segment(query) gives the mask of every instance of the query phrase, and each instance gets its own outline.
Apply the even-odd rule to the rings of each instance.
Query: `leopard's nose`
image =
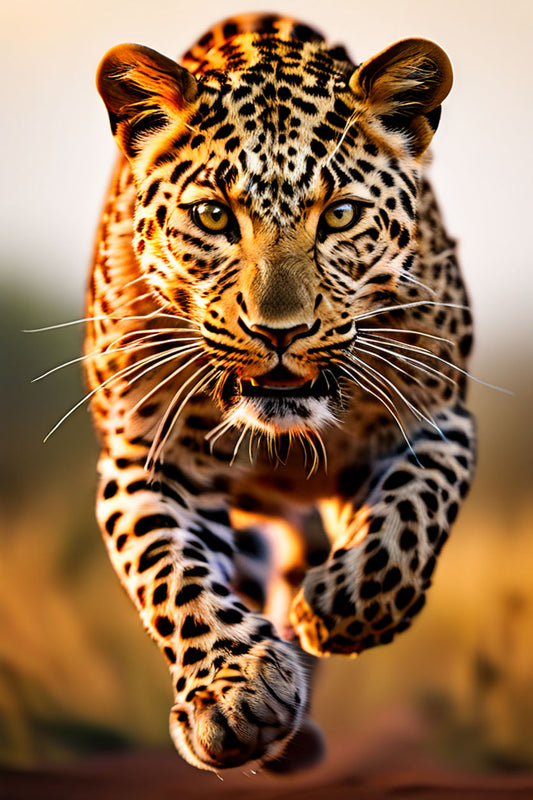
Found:
[[[274,327],[262,324],[254,324],[250,325],[246,324],[242,318],[239,318],[238,323],[241,328],[251,337],[261,339],[270,347],[272,347],[279,352],[285,350],[295,341],[301,338],[311,336],[317,332],[321,324],[321,319],[316,319],[312,325],[305,323],[294,326],[282,328]]]
[[[308,335],[312,327],[306,324],[299,325],[287,328],[274,328],[264,325],[252,325],[250,328],[251,333],[262,337],[266,337],[275,349],[285,349],[291,345],[297,338],[302,338]]]

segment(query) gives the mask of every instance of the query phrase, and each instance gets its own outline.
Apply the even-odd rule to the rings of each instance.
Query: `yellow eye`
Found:
[[[361,206],[357,203],[353,201],[340,201],[329,206],[323,213],[321,219],[321,227],[326,233],[336,231],[343,231],[353,226],[360,218],[362,211]]]
[[[193,206],[191,211],[193,220],[197,226],[208,232],[215,233],[223,233],[230,225],[232,221],[232,215],[228,208],[223,205],[213,202],[203,202]]]

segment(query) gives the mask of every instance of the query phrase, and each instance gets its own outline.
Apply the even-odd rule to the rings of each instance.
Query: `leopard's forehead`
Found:
[[[245,32],[208,50],[202,60],[188,56],[183,60],[195,73],[199,81],[200,99],[198,108],[189,125],[193,132],[190,142],[192,148],[207,148],[203,180],[212,180],[256,213],[267,214],[272,220],[296,222],[306,205],[311,205],[316,197],[332,186],[350,182],[354,178],[340,166],[343,156],[337,153],[332,167],[331,157],[342,138],[354,109],[354,97],[347,84],[355,67],[340,49],[327,49],[322,39],[303,40]],[[351,126],[350,140],[357,136],[356,126]]]

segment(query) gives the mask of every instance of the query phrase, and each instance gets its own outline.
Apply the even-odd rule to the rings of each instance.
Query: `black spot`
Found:
[[[378,602],[374,602],[365,608],[363,613],[366,620],[369,621],[373,620],[379,612],[380,606]]]
[[[402,532],[400,539],[400,548],[404,551],[410,550],[416,546],[418,542],[418,537],[413,531],[407,528]]]
[[[402,248],[406,247],[408,244],[410,240],[410,235],[407,229],[403,228],[401,232],[400,236],[398,240],[398,245]]]
[[[230,625],[237,624],[241,622],[243,618],[243,614],[235,609],[221,609],[216,612],[216,616],[224,623]]]
[[[152,200],[156,193],[160,185],[161,181],[160,179],[156,179],[151,183],[143,200],[142,205],[146,208]]]
[[[436,542],[440,534],[440,529],[437,525],[432,525],[427,528],[427,537],[430,543]]]
[[[432,555],[428,560],[424,568],[421,573],[422,577],[425,579],[429,579],[434,571],[436,564],[436,560]]]
[[[400,515],[401,520],[405,522],[413,521],[416,522],[418,520],[415,508],[411,501],[405,500],[398,503],[397,508]]]
[[[172,564],[169,564],[159,570],[155,577],[155,580],[157,580],[167,576],[172,572],[173,568]]]
[[[387,478],[383,484],[383,489],[386,491],[393,490],[405,485],[413,480],[414,476],[410,473],[403,470],[399,470],[394,472]]]
[[[185,687],[186,683],[186,679],[182,675],[178,680],[176,684],[176,688],[177,692],[182,692]]]
[[[116,524],[118,520],[122,516],[122,512],[115,512],[108,518],[105,524],[105,528],[108,534],[113,535]]]
[[[398,567],[393,567],[388,570],[384,578],[383,583],[383,591],[389,591],[399,584],[402,578],[402,573]]]
[[[370,599],[374,597],[381,592],[381,587],[380,583],[374,580],[370,579],[362,583],[360,590],[360,594],[361,598],[366,599]]]
[[[117,538],[116,543],[116,548],[119,553],[123,548],[128,538],[128,534],[122,534]]]
[[[192,567],[189,567],[184,570],[183,576],[188,578],[195,577],[204,577],[209,574],[208,568],[203,566],[196,566]]]
[[[159,634],[164,637],[168,637],[174,632],[175,628],[174,624],[168,617],[164,616],[158,616],[155,621],[155,627]]]
[[[170,544],[171,540],[166,538],[161,538],[152,543],[144,550],[139,559],[138,572],[142,573],[162,559],[169,555],[169,551],[165,548]]]
[[[175,599],[175,605],[179,607],[193,600],[200,595],[203,591],[203,587],[198,584],[192,583],[185,586],[179,591],[177,593]]]
[[[192,165],[192,161],[187,160],[177,164],[170,176],[170,182],[175,184],[184,172]]]
[[[349,635],[354,636],[359,636],[363,630],[363,624],[357,620],[352,622],[347,626],[346,631]]]
[[[457,502],[452,502],[448,508],[446,514],[447,519],[450,525],[454,522],[457,516],[459,509]]]
[[[173,664],[176,663],[176,654],[172,648],[167,646],[168,647],[165,647],[163,651],[165,655],[169,662]]]
[[[408,617],[414,617],[423,607],[425,605],[426,599],[424,594],[421,594],[415,602],[408,611],[406,615]]]
[[[114,480],[110,480],[106,485],[103,492],[104,499],[109,499],[113,497],[117,493],[118,489],[118,483]]]
[[[369,575],[382,569],[388,564],[389,558],[389,552],[384,548],[380,548],[366,563],[364,569],[364,574]]]
[[[196,548],[190,547],[185,547],[183,550],[183,556],[199,561],[203,563],[207,563],[208,559],[204,556],[202,552]]]
[[[459,349],[462,355],[465,357],[470,353],[472,346],[473,341],[472,336],[468,334],[462,337],[459,342]]]
[[[426,507],[430,515],[437,511],[438,507],[438,500],[434,494],[427,492],[423,492],[420,496]]]
[[[369,534],[378,533],[382,528],[385,521],[385,517],[376,517],[372,519],[369,528]]]
[[[353,617],[356,612],[355,604],[346,588],[340,588],[335,596],[332,608],[332,612],[338,616],[347,617]]]
[[[401,588],[397,593],[395,597],[395,605],[398,610],[402,610],[406,608],[413,599],[415,595],[415,591],[414,587],[410,586],[406,586]]]
[[[207,656],[207,652],[199,648],[190,647],[186,650],[183,656],[182,663],[183,666],[191,665],[196,663],[202,660]]]
[[[181,628],[180,634],[183,639],[192,638],[206,634],[210,631],[209,625],[207,625],[194,619],[194,617],[188,614]]]
[[[229,589],[223,585],[219,583],[213,583],[211,587],[212,591],[219,596],[224,597],[229,595]]]
[[[168,515],[159,514],[155,514],[144,517],[137,521],[134,527],[134,532],[135,536],[140,537],[145,535],[153,530],[165,528],[174,528],[178,526],[176,520]]]
[[[162,603],[167,599],[168,595],[168,588],[166,583],[162,583],[154,589],[153,596],[152,600],[154,605],[158,605]]]
[[[408,216],[412,219],[414,218],[414,212],[412,204],[409,195],[402,189],[400,192],[400,200],[402,205]]]

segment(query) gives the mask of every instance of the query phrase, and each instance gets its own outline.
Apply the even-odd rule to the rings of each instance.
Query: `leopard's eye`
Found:
[[[362,211],[362,206],[358,203],[354,201],[340,201],[329,206],[323,213],[320,220],[320,226],[324,233],[337,232],[346,230],[353,226],[360,218]]]
[[[233,219],[232,215],[229,209],[223,205],[215,202],[202,202],[192,207],[191,212],[194,223],[203,230],[212,233],[222,233],[226,231],[230,225]]]

